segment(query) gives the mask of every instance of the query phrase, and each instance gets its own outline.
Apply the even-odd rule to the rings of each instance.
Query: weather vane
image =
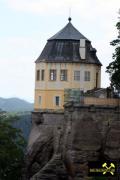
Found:
[[[71,15],[71,8],[69,8],[69,19],[68,17],[69,22],[72,20]]]
[[[71,6],[69,9],[69,17],[71,17]],[[119,10],[120,10],[120,9],[119,8]]]

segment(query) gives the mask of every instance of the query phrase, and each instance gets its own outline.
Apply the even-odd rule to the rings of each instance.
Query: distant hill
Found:
[[[0,98],[0,109],[2,109],[4,111],[13,112],[28,111],[32,111],[33,109],[33,103],[30,103],[24,100],[17,98]]]

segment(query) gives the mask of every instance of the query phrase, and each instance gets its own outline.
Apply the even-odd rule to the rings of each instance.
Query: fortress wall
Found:
[[[47,180],[52,179],[56,180],[60,178],[62,180],[66,180],[73,177],[80,180],[87,178],[87,165],[86,165],[88,161],[96,161],[101,160],[102,157],[105,160],[113,160],[118,161],[120,158],[120,107],[116,106],[109,106],[87,105],[83,105],[77,104],[69,103],[64,106],[64,112],[50,111],[32,112],[32,127],[31,132],[29,138],[28,146],[27,150],[26,171],[27,178],[25,180],[45,179]]]

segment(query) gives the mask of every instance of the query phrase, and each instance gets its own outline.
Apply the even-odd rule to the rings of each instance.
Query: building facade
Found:
[[[37,111],[41,109],[63,109],[64,101],[64,89],[79,89],[85,92],[92,89],[96,88],[100,88],[101,84],[101,65],[102,65],[96,55],[96,49],[92,47],[91,42],[84,36],[73,26],[71,22],[71,17],[69,20],[68,24],[60,31],[49,39],[48,40],[42,52],[38,58],[35,62],[36,63],[35,76],[35,98],[34,109]]]

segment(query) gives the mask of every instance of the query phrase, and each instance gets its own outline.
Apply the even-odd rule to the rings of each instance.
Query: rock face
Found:
[[[64,112],[32,112],[32,128],[29,139],[27,152],[26,159],[26,175],[25,180],[71,180],[92,179],[89,177],[88,179],[88,161],[94,161],[101,160],[101,158],[108,160],[120,160],[120,108],[111,107],[83,106],[75,104],[67,104],[65,108]]]

